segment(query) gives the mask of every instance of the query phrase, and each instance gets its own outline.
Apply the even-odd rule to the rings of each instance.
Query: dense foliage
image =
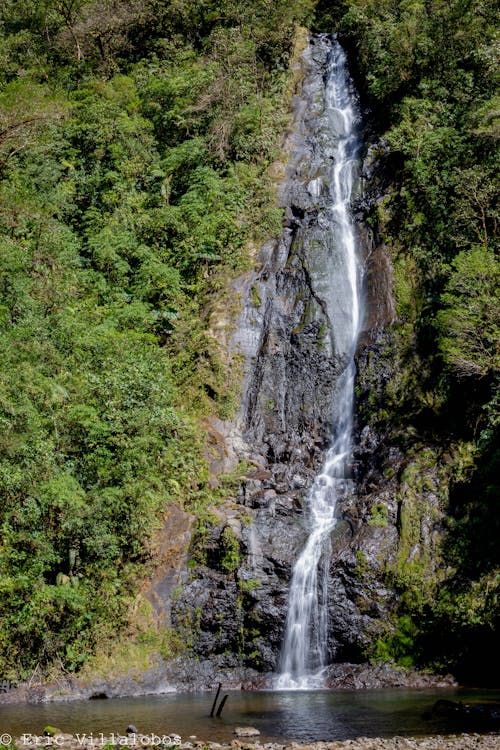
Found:
[[[17,678],[55,662],[70,670],[79,668],[98,641],[126,621],[129,600],[152,557],[154,532],[168,503],[176,501],[188,508],[199,508],[206,500],[206,475],[197,418],[209,411],[229,412],[234,386],[210,332],[211,301],[222,296],[227,277],[245,265],[244,244],[274,232],[280,217],[266,193],[265,171],[282,124],[287,62],[292,48],[295,20],[304,10],[301,3],[230,0],[214,5],[196,0],[25,0],[6,0],[0,10],[0,304],[2,375],[0,383],[0,525],[0,674]]]
[[[427,600],[421,598],[425,583],[408,588],[408,561],[404,562],[394,585],[401,587],[399,622],[407,623],[393,643],[392,655],[456,670],[464,677],[495,671],[491,658],[498,619],[498,507],[500,470],[498,391],[500,375],[500,268],[498,256],[498,146],[499,130],[497,5],[490,0],[344,0],[336,5],[319,2],[317,24],[326,31],[334,22],[347,47],[373,130],[370,137],[378,139],[377,168],[382,191],[369,219],[376,236],[389,248],[394,266],[398,322],[395,329],[398,369],[397,379],[387,385],[383,417],[387,434],[407,431],[416,466],[431,470],[418,445],[430,445],[437,463],[447,450],[452,456],[443,489],[449,496],[449,518],[442,554],[446,579]]]
[[[303,0],[4,0],[0,6],[0,415],[0,648],[0,675],[17,679],[57,662],[65,669],[78,670],[98,642],[126,622],[130,600],[153,557],[155,531],[169,502],[199,511],[209,502],[199,417],[209,412],[230,413],[238,380],[211,334],[211,315],[223,301],[229,278],[248,263],[245,247],[277,231],[281,221],[269,195],[266,170],[284,123],[284,101],[296,20],[306,21],[314,3]],[[499,289],[496,194],[498,123],[496,9],[494,0],[320,0],[316,5],[316,27],[327,32],[337,28],[348,51],[379,147],[379,169],[389,187],[369,218],[374,231],[391,250],[399,320],[396,333],[400,371],[397,382],[389,385],[384,418],[393,432],[400,426],[434,449],[421,453],[405,473],[408,486],[418,485],[420,467],[451,446],[464,462],[449,484],[449,524],[443,556],[449,575],[432,599],[417,595],[402,575],[394,581],[401,594],[396,627],[383,655],[464,671],[494,647],[493,634],[498,621],[498,453]]]

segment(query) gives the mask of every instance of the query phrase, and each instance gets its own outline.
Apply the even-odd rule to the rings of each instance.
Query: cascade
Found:
[[[329,248],[329,263],[324,296],[332,329],[333,345],[341,370],[334,386],[332,442],[323,465],[308,494],[306,505],[308,538],[294,566],[289,592],[286,628],[282,649],[279,675],[275,682],[276,689],[308,689],[322,686],[324,669],[328,663],[328,575],[331,533],[336,523],[336,507],[339,500],[352,489],[350,466],[355,369],[354,358],[362,315],[361,270],[357,252],[355,231],[350,207],[357,178],[360,142],[356,127],[358,119],[355,93],[348,73],[345,54],[336,39],[322,34],[318,42],[329,45],[324,83],[324,107],[314,137],[322,153],[321,170],[308,175],[307,190],[311,196],[327,195],[326,208],[319,213],[313,230],[316,238],[321,234],[320,246]],[[307,176],[307,165],[301,164],[300,171]]]

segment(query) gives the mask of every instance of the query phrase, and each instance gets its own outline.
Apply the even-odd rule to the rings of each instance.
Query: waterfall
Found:
[[[333,403],[333,437],[325,461],[310,490],[306,503],[309,536],[302,552],[294,565],[289,595],[286,629],[282,650],[279,676],[274,684],[277,689],[305,689],[323,686],[323,670],[328,663],[328,572],[330,552],[330,535],[336,523],[336,503],[349,489],[351,481],[349,475],[355,370],[354,358],[361,318],[360,270],[350,206],[357,175],[360,143],[356,130],[357,116],[355,97],[347,69],[345,54],[336,40],[322,35],[319,43],[329,45],[325,77],[324,108],[314,135],[323,154],[321,174],[310,176],[307,189],[312,196],[327,192],[328,198],[326,209],[319,213],[314,232],[323,236],[320,245],[329,249],[330,259],[324,293],[332,328],[335,355],[343,368],[336,382]]]

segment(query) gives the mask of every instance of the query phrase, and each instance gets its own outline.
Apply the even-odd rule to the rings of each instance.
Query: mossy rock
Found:
[[[47,725],[43,730],[43,736],[52,737],[63,734],[61,730],[53,726],[49,725]]]

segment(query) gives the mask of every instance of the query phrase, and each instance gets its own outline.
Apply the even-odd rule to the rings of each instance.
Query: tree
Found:
[[[0,95],[0,168],[4,166],[10,158],[34,142],[41,130],[49,124],[62,118],[66,109],[62,102],[50,92],[50,88],[23,79],[13,81],[6,86]]]
[[[440,348],[446,362],[455,370],[459,377],[477,376],[481,377],[500,372],[500,266],[494,252],[485,247],[475,247],[471,250],[462,251],[456,258],[453,264],[453,270],[442,298],[444,309],[438,312],[437,320],[440,333]]]
[[[498,193],[498,181],[495,177],[495,173],[481,166],[476,166],[462,170],[457,170],[456,185],[457,198],[455,202],[455,214],[458,224],[463,226],[467,231],[472,233],[481,244],[487,246],[497,233],[498,217],[498,210],[496,200]],[[456,238],[463,244],[468,242],[461,238]]]

